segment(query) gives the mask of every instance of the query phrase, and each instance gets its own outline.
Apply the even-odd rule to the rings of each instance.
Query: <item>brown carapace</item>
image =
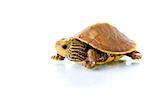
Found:
[[[141,56],[140,52],[136,51],[136,46],[135,42],[131,40],[117,29],[113,26],[107,23],[98,23],[94,25],[88,27],[78,34],[73,37],[66,39],[64,38],[56,42],[55,49],[56,47],[57,54],[56,56],[52,56],[52,59],[59,60],[64,60],[64,58],[68,58],[70,61],[74,61],[79,63],[87,68],[94,68],[96,64],[102,64],[116,60],[117,60],[122,57],[125,56],[131,57],[133,59],[141,59],[142,56]]]

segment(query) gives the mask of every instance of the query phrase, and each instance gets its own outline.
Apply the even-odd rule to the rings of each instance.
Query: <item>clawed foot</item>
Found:
[[[51,57],[51,59],[56,60],[64,60],[65,57],[63,57],[58,54],[56,55]]]
[[[82,65],[87,68],[91,69],[95,67],[96,63],[88,60],[86,60],[82,62]]]
[[[126,55],[132,58],[133,59],[141,59],[142,58],[142,54],[141,53],[137,51],[134,51]]]

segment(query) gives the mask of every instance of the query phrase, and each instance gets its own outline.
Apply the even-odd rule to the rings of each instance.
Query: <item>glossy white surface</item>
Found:
[[[150,49],[149,45],[150,41],[149,36],[150,31],[149,26],[150,20],[149,9],[150,9],[148,0],[127,0],[123,1],[119,0],[93,0],[89,1],[85,0],[77,0],[73,1],[69,0],[47,0],[42,1],[32,0],[21,1],[17,0],[4,0],[0,2],[0,72],[0,100],[74,100],[91,100],[89,99],[98,100],[150,100],[150,78],[149,53]],[[96,23],[97,22],[107,22],[111,23],[118,28],[118,29],[137,43],[137,48],[143,55],[143,59],[139,61],[134,61],[127,57],[125,57],[118,61],[103,65],[99,65],[98,70],[88,70],[73,62],[66,60],[57,62],[50,59],[50,57],[56,53],[54,46],[55,45],[55,41],[63,37],[69,37],[79,32],[89,25]]]

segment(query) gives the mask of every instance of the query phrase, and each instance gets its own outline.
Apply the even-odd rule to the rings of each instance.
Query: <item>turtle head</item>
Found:
[[[56,50],[58,54],[64,57],[68,56],[69,52],[69,50],[68,50],[72,41],[70,40],[72,39],[67,39],[63,38],[59,40],[58,40],[55,45]]]

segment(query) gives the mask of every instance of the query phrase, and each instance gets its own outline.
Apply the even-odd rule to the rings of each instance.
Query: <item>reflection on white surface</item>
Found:
[[[111,80],[117,76],[118,77],[119,75],[127,73],[132,69],[139,67],[140,64],[137,62],[133,61],[128,58],[124,59],[123,59],[111,62],[106,64],[100,65],[98,65],[96,69],[93,70],[87,69],[80,65],[72,62],[66,61],[61,61],[55,62],[51,65],[54,67],[55,67],[55,72],[58,73],[59,78],[64,82],[65,86],[78,87],[84,87],[82,88],[89,87],[97,87],[102,86],[107,83]]]

